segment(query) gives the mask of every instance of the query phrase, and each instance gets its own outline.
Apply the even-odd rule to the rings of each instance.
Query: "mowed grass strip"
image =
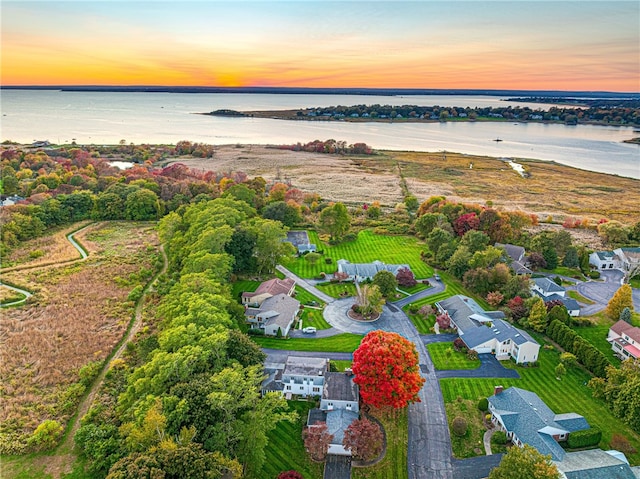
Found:
[[[359,232],[356,240],[335,245],[323,244],[315,232],[308,231],[311,243],[315,242],[319,250],[323,250],[323,257],[313,265],[303,257],[289,260],[286,265],[294,273],[305,278],[315,278],[322,272],[329,274],[336,271],[336,260],[345,259],[353,263],[367,263],[377,260],[390,264],[408,264],[417,278],[426,278],[432,275],[433,269],[423,262],[420,258],[420,253],[425,246],[415,237],[406,235],[400,236],[378,235],[369,230],[364,230]],[[331,258],[331,263],[327,264],[324,258]]]
[[[453,349],[453,342],[446,342],[444,343],[438,343],[428,344],[427,348],[434,364],[434,367],[439,370],[468,370],[477,369],[480,365],[480,360],[478,359],[472,360],[468,359],[466,354]]]
[[[640,465],[640,435],[614,416],[604,402],[594,398],[587,384],[591,376],[583,370],[577,367],[569,368],[566,374],[561,380],[557,380],[554,370],[559,361],[559,351],[540,349],[539,367],[523,368],[517,367],[521,379],[441,379],[440,383],[445,403],[451,403],[458,397],[474,401],[492,395],[496,385],[507,387],[515,386],[535,392],[556,414],[575,412],[584,416],[591,425],[599,427],[603,432],[603,438],[599,446],[606,450],[610,449],[609,444],[613,433],[619,433],[626,437],[638,452],[626,455],[631,464]],[[505,361],[505,367],[516,368],[515,364]]]
[[[299,417],[296,422],[282,421],[277,424],[276,428],[268,434],[267,458],[260,477],[267,479],[275,479],[282,471],[294,470],[298,471],[307,479],[322,479],[324,463],[315,463],[311,461],[304,447],[302,436],[303,429],[306,425],[308,411],[316,405],[312,402],[300,401],[288,401],[289,409],[297,412]]]
[[[343,283],[322,283],[315,286],[321,291],[332,297],[337,298],[352,296],[356,296],[356,288],[354,283],[350,282]]]
[[[610,343],[606,340],[608,333],[611,324],[599,324],[594,326],[578,327],[573,328],[574,331],[598,349],[605,355],[612,365],[619,366],[621,362],[614,354]]]
[[[408,408],[403,409],[394,411],[385,414],[375,409],[371,410],[371,415],[375,417],[382,423],[386,433],[387,447],[385,457],[377,464],[373,466],[361,468],[357,467],[352,468],[352,479],[406,479],[408,476],[407,453],[408,437]]]
[[[324,329],[330,329],[331,325],[327,323],[323,316],[323,312],[320,310],[306,308],[302,312],[300,319],[302,322],[302,326],[297,328],[301,329],[308,326],[312,326],[319,330]]]
[[[567,291],[567,295],[571,298],[581,303],[589,305],[595,304],[595,301],[585,297],[578,292],[574,290],[569,290],[571,291]]]
[[[296,351],[340,352],[347,352],[351,353],[357,349],[362,339],[362,336],[348,333],[344,333],[326,338],[312,339],[314,338],[292,339],[282,339],[258,336],[251,336],[256,343],[263,348]]]
[[[315,306],[322,307],[324,306],[324,302],[303,288],[296,284],[295,289],[295,297],[301,304],[306,305],[315,302]]]
[[[254,292],[261,283],[260,281],[244,280],[239,280],[231,283],[232,289],[232,297],[240,303],[242,292]]]

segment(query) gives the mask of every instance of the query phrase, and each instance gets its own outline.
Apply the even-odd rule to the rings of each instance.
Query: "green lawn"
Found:
[[[589,305],[595,304],[596,303],[592,300],[585,297],[576,291],[572,290],[568,291],[567,290],[567,295],[571,298],[581,303]]]
[[[483,435],[486,430],[482,420],[483,413],[477,407],[477,402],[475,401],[460,399],[445,404],[447,419],[449,427],[452,446],[453,456],[460,459],[485,455],[483,443]],[[463,417],[467,422],[468,428],[465,436],[458,436],[453,433],[452,428],[453,420],[457,417]]]
[[[570,268],[563,266],[559,266],[552,270],[544,269],[540,270],[545,272],[578,279],[583,280],[585,279],[580,269],[578,268]]]
[[[326,322],[323,316],[323,311],[309,308],[304,308],[300,317],[303,324],[302,328],[309,326],[312,326],[319,330],[324,329],[330,329],[331,325]]]
[[[356,296],[356,288],[354,283],[350,282],[346,282],[344,283],[323,283],[316,286],[319,290],[330,296],[335,298],[339,298],[349,296]],[[341,296],[345,291],[348,294],[345,296]]]
[[[291,259],[286,265],[293,273],[305,278],[313,278],[318,276],[320,272],[331,273],[336,272],[336,261],[340,259],[346,259],[353,263],[364,263],[376,260],[391,264],[409,264],[416,278],[426,278],[432,275],[433,269],[423,262],[420,258],[420,253],[423,248],[423,243],[413,236],[398,236],[378,235],[369,230],[364,230],[359,232],[357,240],[349,242],[345,242],[334,246],[322,243],[315,231],[308,231],[310,241],[318,245],[318,249],[323,250],[323,257],[314,265],[302,258]],[[325,258],[331,258],[331,264],[325,264]]]
[[[297,351],[340,352],[353,352],[360,344],[363,336],[347,333],[343,333],[332,337],[317,339],[312,338],[296,339],[282,339],[259,336],[250,336],[258,345],[264,348]]]
[[[591,376],[579,368],[570,368],[560,382],[556,379],[554,369],[559,361],[559,351],[540,349],[540,366],[536,368],[517,368],[522,379],[444,379],[440,380],[445,403],[452,403],[458,396],[475,401],[482,397],[487,397],[493,394],[494,386],[501,385],[505,387],[516,386],[537,393],[555,413],[575,412],[584,416],[592,426],[598,426],[603,432],[603,438],[600,445],[603,449],[610,449],[609,444],[612,433],[617,432],[626,436],[638,452],[627,456],[631,464],[640,465],[640,435],[614,417],[605,403],[592,397],[591,390],[586,386]],[[516,368],[513,363],[504,362],[505,367]]]
[[[399,289],[409,295],[414,294],[423,290],[427,289],[431,287],[431,285],[427,283],[427,284],[420,282],[418,282],[415,286],[412,287],[408,287],[398,286],[398,290]]]
[[[444,343],[438,343],[428,344],[427,348],[434,364],[434,367],[439,370],[444,370],[477,369],[480,365],[480,359],[472,360],[468,360],[466,353],[453,350],[453,342],[446,342]]]
[[[352,361],[338,360],[331,360],[330,362],[332,371],[341,372],[345,372],[343,371],[347,368],[351,368],[352,364]]]
[[[231,283],[232,289],[232,297],[240,302],[242,292],[254,292],[261,283],[260,281],[242,280],[238,280],[238,281]]]
[[[324,464],[312,462],[306,452],[302,438],[302,431],[306,424],[309,409],[315,406],[314,402],[298,401],[288,401],[289,409],[297,411],[299,418],[295,423],[281,421],[268,435],[268,444],[266,449],[267,459],[263,468],[261,477],[268,479],[275,479],[280,472],[291,470],[295,470],[301,473],[305,479],[322,479]]]
[[[324,302],[309,292],[298,285],[295,285],[295,297],[301,304],[305,305],[309,304],[313,301],[315,301],[315,306],[322,307],[324,306]]]
[[[614,354],[610,343],[606,340],[609,329],[612,323],[606,324],[598,324],[593,326],[572,328],[576,333],[588,341],[602,352],[613,365],[619,366],[621,362]]]
[[[408,435],[408,419],[407,408],[383,414],[380,411],[372,410],[372,414],[382,423],[385,429],[387,443],[387,447],[385,457],[377,464],[373,466],[362,468],[352,468],[352,479],[406,479],[408,476],[407,453]]]

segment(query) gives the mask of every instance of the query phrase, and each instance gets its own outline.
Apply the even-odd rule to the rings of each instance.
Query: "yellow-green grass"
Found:
[[[573,299],[581,303],[589,305],[595,304],[595,301],[592,300],[585,297],[578,292],[574,290],[569,290],[571,291],[567,291],[568,296]]]
[[[300,401],[288,401],[289,409],[297,412],[299,417],[296,422],[282,421],[277,424],[276,428],[268,434],[267,458],[260,476],[266,479],[275,479],[280,472],[291,470],[295,470],[301,473],[305,479],[321,479],[323,475],[323,463],[316,463],[310,460],[303,443],[302,434],[303,429],[306,425],[308,411],[316,405],[312,402]]]
[[[446,342],[444,343],[438,343],[428,344],[427,348],[432,359],[435,368],[439,370],[444,370],[477,369],[480,365],[480,360],[478,359],[472,360],[468,359],[466,353],[454,350],[452,342]]]
[[[604,433],[600,446],[604,449],[610,449],[609,444],[613,433],[619,433],[628,438],[632,445],[638,452],[627,456],[632,465],[640,465],[640,435],[620,420],[614,417],[606,403],[593,397],[590,388],[586,385],[592,377],[583,370],[577,367],[569,368],[562,380],[557,380],[554,369],[559,362],[559,351],[540,349],[539,367],[525,368],[517,367],[521,379],[486,379],[482,378],[464,379],[441,379],[440,383],[445,403],[451,403],[458,397],[474,401],[492,395],[496,385],[507,387],[516,386],[536,393],[556,414],[573,412],[583,415],[591,425],[599,427]],[[517,368],[512,362],[503,362],[507,368]]]
[[[315,301],[315,306],[322,307],[324,306],[324,302],[309,292],[298,285],[295,285],[295,297],[301,304],[306,305],[310,304]]]
[[[548,273],[569,277],[577,279],[584,280],[584,276],[579,268],[571,268],[563,266],[559,266],[552,270],[546,269],[541,270]]]
[[[431,285],[427,283],[426,284],[419,281],[415,286],[411,287],[409,287],[399,286],[398,289],[410,295],[424,290],[431,287]]]
[[[483,424],[482,419],[483,414],[477,407],[477,401],[470,400],[462,399],[446,403],[445,406],[450,433],[453,456],[460,459],[478,456],[485,454],[483,443],[483,435],[486,429]],[[467,421],[468,428],[465,436],[457,436],[452,429],[452,422],[457,417],[461,417]]]
[[[319,330],[324,329],[328,329],[332,326],[324,319],[322,310],[320,310],[305,308],[302,312],[300,318],[304,327],[312,326]]]
[[[323,250],[323,257],[313,265],[303,258],[292,259],[287,263],[287,267],[296,274],[305,278],[313,278],[318,276],[320,272],[331,273],[336,272],[336,260],[345,259],[353,263],[366,263],[378,260],[390,264],[408,264],[417,278],[426,278],[432,276],[433,269],[423,262],[420,257],[420,253],[424,247],[423,243],[413,236],[401,236],[379,235],[374,233],[370,230],[363,230],[358,233],[356,240],[333,245],[325,244],[321,242],[316,232],[308,231],[310,241],[318,245],[318,249]],[[331,258],[331,264],[326,264],[325,258]]]
[[[260,281],[244,280],[238,280],[231,284],[232,288],[232,294],[233,298],[239,301],[243,292],[254,292],[261,283]]]
[[[386,453],[384,458],[377,464],[373,466],[363,468],[355,467],[352,470],[352,479],[406,479],[408,476],[407,453],[408,437],[408,417],[407,408],[405,408],[394,412],[390,412],[385,414],[377,410],[372,410],[371,415],[375,416],[383,425],[386,435]]]
[[[351,368],[352,364],[352,361],[340,360],[331,360],[330,363],[333,371],[335,369],[336,372],[341,372],[345,371],[346,368]]]
[[[611,323],[609,324],[598,324],[593,326],[583,327],[577,327],[573,328],[576,333],[588,341],[594,346],[601,351],[614,366],[619,366],[621,362],[614,354],[610,343],[606,340]]]
[[[297,351],[339,352],[353,352],[360,344],[363,336],[347,333],[337,335],[326,338],[313,339],[315,338],[289,339],[282,339],[259,336],[252,336],[252,338],[257,344],[263,348]]]
[[[350,282],[346,282],[342,283],[326,283],[318,284],[316,287],[323,292],[330,296],[335,298],[339,298],[356,295],[356,288],[354,283]]]

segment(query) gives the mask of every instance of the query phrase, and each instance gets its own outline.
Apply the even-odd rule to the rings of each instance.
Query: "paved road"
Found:
[[[406,297],[392,303],[401,309],[405,306],[420,299],[443,292],[447,286],[443,283],[431,279],[430,283],[432,287],[418,292],[412,295]]]
[[[489,456],[481,456],[462,460],[454,459],[453,462],[454,473],[456,479],[479,479],[488,477],[489,474],[492,469],[498,466],[504,454],[494,454]]]
[[[478,354],[481,364],[479,368],[472,370],[448,370],[436,371],[436,375],[438,379],[447,378],[508,378],[517,379],[521,377],[516,370],[506,368],[490,353]]]
[[[451,342],[457,339],[458,335],[454,333],[445,333],[441,334],[419,335],[423,343],[426,344],[445,342]]]
[[[334,301],[335,299],[325,293],[321,291],[312,284],[306,280],[296,275],[281,265],[277,265],[276,269],[282,273],[288,278],[292,279],[300,286],[304,289],[308,291],[323,301],[328,304]]]

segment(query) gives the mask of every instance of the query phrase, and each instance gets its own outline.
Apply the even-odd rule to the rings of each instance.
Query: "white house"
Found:
[[[351,263],[345,259],[341,259],[336,262],[337,266],[338,272],[347,274],[349,280],[355,280],[359,282],[366,280],[370,280],[380,271],[390,271],[395,277],[399,270],[405,268],[410,270],[410,266],[406,264],[386,264],[377,260],[371,263]]]
[[[620,320],[611,327],[608,333],[607,339],[612,345],[612,349],[617,356],[622,360],[631,359],[640,359],[640,328]]]
[[[515,327],[503,319],[505,314],[500,311],[485,311],[471,298],[461,295],[456,295],[436,303],[437,309],[442,313],[448,313],[453,327],[457,330],[459,336],[468,348],[480,353],[494,353],[497,359],[502,360],[512,358],[518,363],[530,363],[538,360],[540,346],[528,333]]]
[[[311,396],[321,396],[325,382],[325,377],[329,370],[329,361],[324,358],[316,358],[288,356],[282,375],[283,392],[286,396],[297,395],[304,397]]]
[[[599,270],[614,269],[621,269],[621,264],[620,259],[617,254],[612,251],[598,251],[590,254],[589,259],[590,264],[596,266]]]
[[[627,273],[633,269],[640,267],[640,247],[636,247],[632,248],[619,248],[613,251],[620,258],[620,268],[623,272]]]
[[[247,307],[245,310],[245,319],[252,329],[262,329],[265,335],[277,336],[279,329],[282,336],[288,335],[290,329],[299,311],[300,305],[299,301],[283,293],[264,299],[258,307]]]
[[[556,301],[560,301],[566,308],[569,315],[576,317],[580,315],[580,306],[578,302],[572,298],[566,296],[566,289],[548,278],[545,277],[541,278],[536,278],[532,280],[531,293],[541,297],[545,302]]]

